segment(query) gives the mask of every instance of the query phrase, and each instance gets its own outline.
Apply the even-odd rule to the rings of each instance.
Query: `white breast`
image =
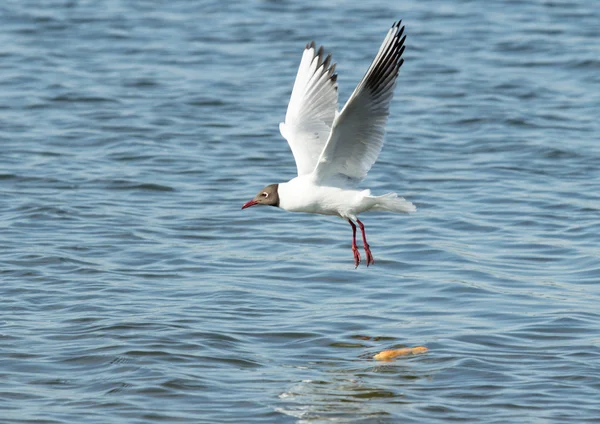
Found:
[[[350,189],[343,189],[338,187],[322,186],[314,184],[310,175],[305,175],[293,179],[286,183],[280,183],[278,189],[280,201],[279,207],[287,211],[298,212],[313,213],[327,215],[337,215],[345,218],[352,217],[366,210],[371,206],[370,202],[366,199],[370,194],[369,190],[362,191]]]

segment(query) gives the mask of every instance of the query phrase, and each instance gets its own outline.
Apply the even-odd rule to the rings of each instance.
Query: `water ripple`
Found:
[[[447,1],[391,3],[336,2],[310,6],[283,2],[248,3],[244,8],[224,2],[110,3],[24,0],[3,5],[0,30],[4,101],[0,107],[0,177],[2,228],[0,239],[0,415],[5,423],[256,422],[470,422],[486,417],[486,422],[596,422],[598,418],[600,262],[598,108],[598,9],[592,1],[452,3]],[[418,205],[419,213],[408,216],[377,214],[364,216],[376,265],[353,269],[350,226],[338,219],[287,214],[273,208],[241,211],[240,206],[262,186],[294,177],[294,161],[276,127],[283,118],[302,46],[312,39],[324,44],[338,62],[341,100],[345,100],[364,71],[389,23],[401,17],[407,25],[407,49],[381,157],[364,184],[376,192],[397,191]],[[372,359],[381,350],[427,345],[428,353],[381,362]]]

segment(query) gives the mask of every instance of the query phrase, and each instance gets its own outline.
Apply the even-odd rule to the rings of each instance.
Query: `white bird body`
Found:
[[[300,212],[327,215],[335,215],[347,220],[348,219],[357,220],[357,215],[370,210],[375,210],[407,213],[416,211],[414,205],[393,193],[382,196],[372,196],[369,189],[362,190],[332,186],[324,186],[315,183],[315,177],[312,173],[294,178],[286,183],[280,183],[278,188],[279,198],[279,207],[290,212]]]
[[[294,212],[299,212],[312,213],[324,215],[336,215],[345,219],[350,218],[354,218],[359,214],[369,209],[372,205],[368,197],[370,194],[370,190],[345,189],[340,187],[330,186],[325,186],[314,183],[314,174],[309,174],[296,177],[288,182],[279,184],[279,192],[280,202],[279,207],[287,211]]]
[[[392,192],[382,196],[372,196],[370,190],[362,190],[355,188],[365,177],[379,155],[383,145],[384,129],[399,70],[403,62],[402,56],[406,36],[402,37],[404,29],[398,21],[389,31],[371,65],[343,108],[338,112],[337,76],[334,72],[336,64],[331,64],[331,55],[324,59],[322,46],[317,52],[314,42],[306,46],[301,61],[293,88],[284,122],[280,123],[280,132],[288,142],[296,162],[298,176],[288,182],[268,185],[241,209],[260,204],[277,206],[287,211],[339,216],[349,222],[353,230],[352,248],[356,266],[361,262],[356,243],[356,221],[360,227],[368,265],[374,262],[366,237],[364,226],[357,216],[362,213],[371,210],[405,213],[416,211],[415,205]]]

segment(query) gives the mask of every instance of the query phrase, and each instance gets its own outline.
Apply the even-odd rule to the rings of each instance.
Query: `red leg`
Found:
[[[360,262],[360,255],[356,242],[356,226],[349,218],[348,221],[352,227],[353,233],[352,250],[354,255],[355,267],[356,268],[357,268]]]
[[[370,265],[375,263],[374,259],[371,252],[369,244],[367,243],[364,225],[363,224],[360,220],[356,219],[356,220],[360,227],[362,234],[363,243],[365,251],[367,258],[367,267]]]

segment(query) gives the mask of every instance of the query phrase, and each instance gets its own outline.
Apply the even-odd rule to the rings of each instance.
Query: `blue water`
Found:
[[[600,422],[600,8],[596,1],[328,1],[313,7],[290,1],[143,1],[11,0],[0,5],[0,423],[296,423]],[[376,264],[354,270],[350,226],[339,219],[288,213],[272,208],[240,209],[262,186],[294,177],[294,161],[279,131],[304,44],[314,39],[335,55],[342,103],[364,73],[391,24],[401,17],[406,25],[407,47],[382,153],[363,185],[377,193],[398,192],[419,207],[414,215],[363,215]],[[428,353],[380,363],[371,358],[380,350],[421,345]]]

